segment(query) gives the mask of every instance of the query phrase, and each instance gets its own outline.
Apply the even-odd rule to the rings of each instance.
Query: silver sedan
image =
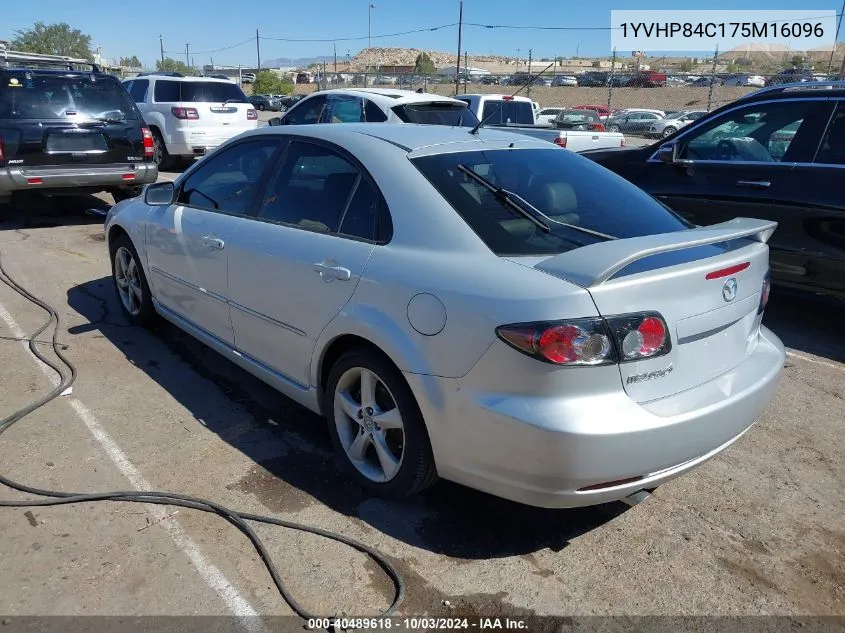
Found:
[[[547,507],[569,507],[635,498],[716,455],[746,432],[773,396],[784,361],[783,344],[760,323],[768,296],[768,240],[776,224],[744,218],[701,229],[691,226],[640,190],[583,157],[542,142],[500,131],[388,124],[265,127],[236,137],[172,182],[147,186],[143,196],[114,205],[105,224],[116,292],[128,322],[143,327],[161,315],[299,403],[326,417],[334,447],[350,477],[376,494],[397,497],[415,494],[441,477],[520,502]]]

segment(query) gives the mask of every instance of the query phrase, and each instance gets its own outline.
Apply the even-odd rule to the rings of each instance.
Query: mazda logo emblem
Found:
[[[722,290],[722,294],[724,301],[729,302],[733,301],[736,297],[737,293],[737,282],[735,278],[730,278],[724,283]]]

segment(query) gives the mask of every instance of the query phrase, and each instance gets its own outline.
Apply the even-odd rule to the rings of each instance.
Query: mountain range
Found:
[[[320,63],[324,61],[331,62],[335,61],[333,55],[324,56],[297,58],[278,58],[266,60],[262,60],[262,67],[277,68],[284,68],[289,67],[304,68],[316,63]],[[337,61],[342,61],[339,56]]]

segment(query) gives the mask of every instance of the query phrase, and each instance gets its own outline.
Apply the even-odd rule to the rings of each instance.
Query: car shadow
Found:
[[[372,497],[336,469],[325,422],[161,318],[151,331],[129,326],[122,315],[109,276],[72,287],[67,295],[69,305],[89,322],[69,329],[71,336],[95,330],[116,346],[134,366],[143,371],[189,411],[202,424],[260,466],[227,488],[252,495],[274,513],[290,513],[317,502],[415,547],[461,559],[482,559],[529,554],[545,548],[560,551],[576,538],[618,517],[629,507],[620,502],[595,507],[566,510],[539,509],[511,502],[444,481],[414,498],[401,501],[390,501]],[[250,412],[249,421],[223,406],[209,412],[207,386],[198,383],[203,378],[209,380],[229,398]],[[185,363],[201,378],[186,376]]]
[[[835,361],[845,363],[845,337],[842,332],[841,324],[845,321],[845,301],[774,286],[770,298],[763,321],[783,342],[789,348]]]
[[[111,196],[104,196],[104,199],[90,194],[72,194],[48,195],[27,192],[15,194],[9,204],[0,205],[0,230],[16,230],[46,228],[68,225],[102,224],[112,204]]]

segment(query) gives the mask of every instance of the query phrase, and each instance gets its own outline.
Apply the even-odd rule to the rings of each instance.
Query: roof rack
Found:
[[[50,55],[9,50],[5,42],[0,42],[0,68],[30,68],[59,69],[75,71],[83,70],[98,73],[103,72],[98,65],[88,60],[66,56]]]
[[[141,72],[136,75],[136,77],[147,76],[159,76],[180,77],[184,77],[184,74],[174,71],[149,71],[145,72]]]
[[[834,81],[816,81],[794,82],[779,84],[759,89],[743,96],[738,100],[742,100],[761,95],[797,91],[820,90],[845,89],[845,80],[836,80]]]

